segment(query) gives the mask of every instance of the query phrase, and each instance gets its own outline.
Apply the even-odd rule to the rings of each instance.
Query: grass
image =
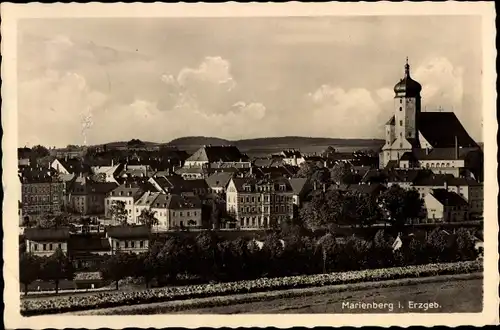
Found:
[[[227,314],[250,313],[258,314],[281,313],[360,313],[409,312],[409,301],[422,302],[436,302],[440,307],[431,310],[415,309],[410,312],[482,312],[482,274],[477,272],[472,274],[450,275],[423,278],[403,279],[378,282],[361,283],[320,287],[234,295],[229,296],[192,299],[185,301],[174,301],[110,308],[72,313],[79,315],[120,315],[181,313],[188,314]],[[350,309],[341,307],[344,302],[365,302],[392,303],[393,310],[389,310],[389,305],[385,305],[383,309]]]

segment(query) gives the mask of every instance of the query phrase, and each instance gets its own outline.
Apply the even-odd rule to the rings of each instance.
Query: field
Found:
[[[259,293],[235,295],[221,298],[210,307],[202,307],[215,298],[203,298],[186,301],[174,301],[104,309],[75,313],[79,315],[101,315],[166,314],[178,313],[187,314],[241,314],[248,313],[257,314],[310,313],[369,313],[436,312],[482,312],[482,282],[481,274],[473,274],[441,276],[426,278],[397,280],[380,282],[352,284]],[[385,304],[376,308],[347,308],[344,304],[357,302]],[[410,308],[410,301],[417,303],[436,303],[435,308],[426,309],[422,306],[414,305]]]

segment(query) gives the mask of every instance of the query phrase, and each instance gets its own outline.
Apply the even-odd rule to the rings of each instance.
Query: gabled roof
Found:
[[[58,162],[70,173],[74,174],[85,173],[89,173],[92,171],[91,170],[90,166],[84,163],[80,160],[76,158],[57,158]]]
[[[26,228],[24,232],[25,237],[29,240],[36,241],[64,241],[69,239],[70,235],[69,228],[63,227],[59,228]]]
[[[292,178],[290,179],[289,180],[290,184],[295,195],[296,194],[301,194],[306,186],[308,180],[305,178]]]
[[[168,208],[176,210],[183,209],[201,208],[201,200],[196,196],[189,196],[171,195],[170,198]]]
[[[386,123],[386,125],[390,125],[394,126],[395,124],[395,116],[393,115]]]
[[[19,176],[22,183],[30,184],[33,183],[47,183],[51,182],[60,181],[57,174],[55,170],[51,168],[46,168],[30,166],[31,167],[26,167],[22,169]]]
[[[73,251],[78,252],[98,252],[109,251],[111,247],[110,246],[108,239],[99,236],[93,235],[71,235],[69,239],[68,245],[68,249],[73,252]]]
[[[122,184],[110,192],[110,196],[117,197],[134,197],[134,200],[136,200],[142,195],[143,191],[139,186],[135,185],[126,184]]]
[[[432,193],[431,193],[439,202],[445,206],[467,206],[468,204],[466,200],[461,197],[461,196],[454,192],[445,190],[446,189],[433,189]]]
[[[207,178],[206,177],[206,182],[209,187],[214,188],[225,188],[228,184],[234,174],[229,172],[217,172],[219,173],[214,173]]]
[[[459,146],[466,148],[473,147],[478,147],[477,143],[472,139],[453,112],[420,112],[418,119],[418,128],[421,135],[435,148],[453,148],[455,145],[455,136]]]
[[[151,206],[155,200],[160,194],[159,192],[152,192],[146,191],[135,203],[136,206]]]
[[[148,238],[150,233],[149,229],[145,226],[131,226],[125,225],[127,226],[115,226],[107,227],[106,232],[108,237],[120,239],[131,238]]]
[[[199,149],[185,161],[211,162],[210,163],[219,161],[226,162],[237,162],[242,160],[245,161],[249,158],[240,152],[236,146],[204,146]]]
[[[388,182],[405,183],[413,183],[417,180],[428,177],[434,175],[431,170],[423,169],[395,169],[388,172],[388,179],[387,177]]]
[[[292,192],[293,189],[290,183],[289,179],[282,177],[284,178],[263,179],[251,178],[232,178],[237,191],[240,192],[257,192],[259,186],[268,186],[276,191],[280,191],[279,189],[280,185],[285,187],[285,192]]]

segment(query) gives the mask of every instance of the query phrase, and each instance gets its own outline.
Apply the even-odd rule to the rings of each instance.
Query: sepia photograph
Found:
[[[62,327],[66,319],[92,327],[164,325],[177,317],[176,325],[256,326],[303,325],[305,315],[313,325],[340,323],[347,325],[443,324],[468,325],[498,323],[497,178],[494,5],[486,3],[356,4],[350,12],[346,6],[301,4],[135,5],[93,4],[2,5],[2,97],[4,214],[4,302],[16,316],[11,325],[47,326]]]

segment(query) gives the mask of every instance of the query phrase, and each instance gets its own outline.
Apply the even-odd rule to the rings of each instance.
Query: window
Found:
[[[142,248],[144,247],[144,242],[143,241],[139,241],[139,247]]]
[[[258,201],[260,204],[261,201],[261,197],[258,197]]]
[[[400,103],[401,105],[402,103],[402,98],[399,99]]]
[[[181,210],[180,214],[181,218],[183,216],[183,212]]]
[[[35,243],[34,246],[34,250],[37,251],[38,249],[38,244]]]
[[[255,201],[255,197],[252,197],[252,203],[256,202]]]
[[[245,202],[244,201],[244,198],[242,196],[240,199],[241,203]]]
[[[187,214],[188,218],[190,216],[190,212],[188,210]]]
[[[402,111],[402,107],[399,107],[399,111]]]
[[[247,204],[250,200],[248,196],[247,195],[246,199]]]
[[[128,241],[125,241],[124,244],[125,244],[125,248],[128,248]]]
[[[46,244],[43,244],[43,251],[46,251]]]
[[[49,250],[53,250],[53,246],[51,242],[49,245]]]
[[[135,248],[135,243],[133,240],[131,243],[131,248]]]
[[[58,245],[59,250],[60,249],[62,248],[62,247],[60,242]]]

